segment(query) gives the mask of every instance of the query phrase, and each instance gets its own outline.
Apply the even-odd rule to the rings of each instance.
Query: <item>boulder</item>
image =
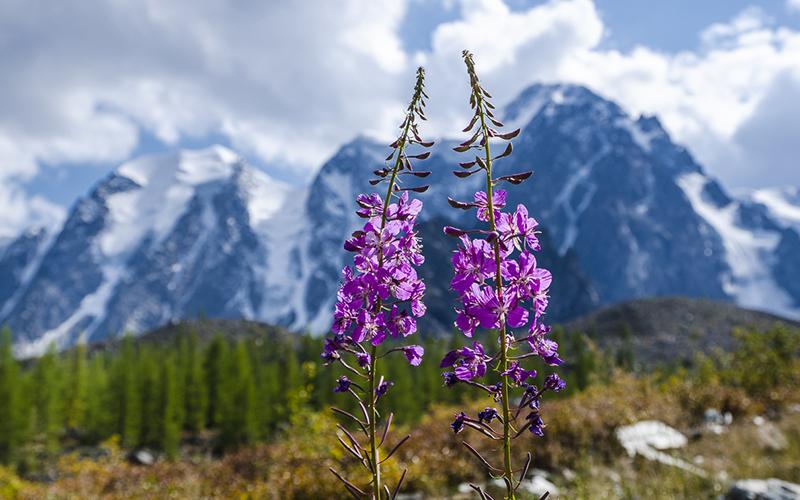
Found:
[[[777,479],[768,479],[764,480],[756,479],[747,479],[735,482],[728,491],[725,497],[728,500],[800,500],[800,484],[792,483]]]

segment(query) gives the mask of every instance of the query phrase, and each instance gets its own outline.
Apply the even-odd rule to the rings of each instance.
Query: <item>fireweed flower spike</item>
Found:
[[[470,104],[475,113],[464,131],[472,135],[453,150],[458,152],[479,151],[474,160],[460,163],[455,175],[460,178],[482,173],[485,177],[485,191],[476,192],[471,202],[448,199],[452,208],[475,211],[476,219],[487,226],[481,230],[464,230],[450,226],[443,228],[446,234],[459,238],[459,245],[452,258],[453,276],[450,287],[460,296],[455,325],[467,337],[475,337],[479,329],[494,330],[498,335],[497,341],[484,345],[478,341],[448,353],[439,366],[450,369],[442,374],[446,386],[465,383],[485,391],[502,409],[487,407],[474,418],[462,413],[457,414],[450,428],[457,434],[468,427],[503,443],[503,467],[493,465],[465,441],[464,444],[495,477],[502,477],[507,488],[507,498],[512,500],[531,463],[531,453],[522,469],[514,469],[511,457],[511,440],[528,431],[537,436],[543,436],[545,425],[539,411],[540,399],[545,391],[561,391],[566,385],[555,373],[546,377],[541,390],[530,384],[538,375],[536,370],[523,368],[522,362],[537,355],[549,366],[562,364],[557,352],[558,345],[547,337],[550,330],[543,322],[552,276],[548,270],[538,267],[533,252],[540,250],[536,220],[530,216],[524,204],[504,213],[508,192],[494,187],[502,183],[518,185],[532,175],[530,171],[495,177],[494,162],[512,154],[511,140],[519,134],[519,129],[506,133],[498,131],[503,125],[494,117],[490,94],[482,87],[476,73],[472,54],[464,50],[463,55],[471,85]],[[480,381],[491,368],[501,382],[485,386]],[[502,153],[493,157],[490,147],[501,141],[506,141]],[[526,327],[529,334],[516,339],[509,330]],[[516,408],[512,408],[513,390],[521,391]],[[527,346],[531,352],[518,354],[516,350]],[[483,499],[488,496],[476,486]]]
[[[364,226],[345,241],[344,248],[354,254],[352,267],[345,267],[342,272],[342,283],[337,295],[332,328],[333,336],[326,339],[321,356],[326,364],[340,363],[355,380],[342,375],[333,391],[352,395],[363,413],[358,417],[334,407],[334,412],[355,422],[365,438],[364,443],[340,426],[346,438],[338,437],[343,447],[369,471],[372,480],[364,487],[360,487],[331,469],[350,494],[357,498],[393,499],[399,491],[406,472],[392,491],[381,481],[381,466],[409,437],[403,438],[381,459],[380,448],[384,445],[392,418],[389,414],[379,437],[377,404],[394,383],[378,376],[377,364],[383,356],[402,353],[411,366],[419,366],[425,350],[419,345],[405,345],[378,353],[379,346],[389,338],[402,340],[417,331],[416,319],[427,312],[423,300],[426,285],[417,275],[416,267],[424,263],[420,241],[415,231],[415,221],[422,208],[422,202],[409,196],[411,192],[423,193],[428,186],[403,187],[403,180],[426,178],[431,172],[415,170],[411,161],[423,160],[431,154],[426,151],[412,154],[407,151],[409,146],[425,149],[434,145],[420,138],[416,119],[425,120],[424,70],[419,67],[413,95],[400,128],[401,132],[396,141],[391,144],[392,152],[386,159],[386,166],[374,171],[376,177],[369,182],[372,186],[386,183],[385,194],[361,194],[356,197],[357,214],[365,220]],[[365,382],[363,388],[356,380]]]

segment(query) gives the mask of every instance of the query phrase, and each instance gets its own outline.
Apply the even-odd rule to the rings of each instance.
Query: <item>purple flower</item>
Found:
[[[534,255],[526,250],[519,255],[518,260],[508,260],[503,263],[502,268],[502,274],[504,279],[508,281],[508,293],[517,300],[522,301],[540,294],[546,293],[552,281],[552,275],[547,269],[537,268],[537,263]]]
[[[352,383],[348,377],[343,375],[338,378],[336,387],[334,388],[334,392],[348,392]]]
[[[536,370],[532,370],[528,371],[521,368],[520,363],[516,361],[510,363],[508,369],[502,372],[500,376],[506,376],[511,380],[517,385],[522,385],[524,381],[537,375]]]
[[[387,218],[394,220],[406,220],[410,218],[415,218],[420,212],[423,205],[421,201],[416,199],[409,200],[408,191],[403,191],[396,204],[390,204],[387,214]]]
[[[471,380],[475,378],[484,376],[486,372],[486,363],[490,358],[486,356],[482,345],[477,342],[473,342],[473,348],[465,347],[447,353],[440,364],[440,368],[445,368],[455,366],[454,372],[456,379],[464,381]]]
[[[556,373],[552,373],[545,378],[544,388],[555,392],[559,392],[563,390],[566,386],[566,382],[562,379]]]
[[[394,382],[390,381],[381,380],[377,387],[376,386],[375,392],[377,397],[380,397],[386,394],[389,388],[394,385]]]
[[[463,430],[465,421],[467,419],[467,415],[463,412],[459,412],[459,413],[455,415],[455,420],[449,425],[456,435]]]
[[[454,270],[454,276],[451,281],[451,288],[461,294],[465,293],[474,283],[483,283],[485,279],[494,276],[495,266],[493,254],[491,247],[485,240],[471,240],[465,235],[460,238],[462,245],[452,257],[452,263]]]
[[[498,411],[494,408],[488,407],[478,413],[478,418],[480,422],[490,423],[493,419],[498,417]]]
[[[371,357],[368,353],[362,352],[363,353],[358,353],[356,354],[356,358],[358,365],[362,368],[367,368],[371,363]]]
[[[394,305],[389,315],[388,328],[390,333],[393,338],[397,338],[399,336],[405,337],[416,332],[417,327],[416,320],[408,314],[408,312],[404,310],[400,311],[396,304]]]
[[[481,191],[474,194],[474,204],[478,209],[477,214],[477,218],[482,221],[486,221],[489,220],[488,200],[486,192]],[[497,214],[497,210],[502,209],[506,205],[507,191],[499,189],[493,191],[493,197],[492,204],[496,214]]]
[[[545,337],[551,331],[550,327],[540,323],[535,323],[532,327],[529,333],[528,340],[529,345],[532,351],[538,355],[548,364],[552,366],[556,366],[564,363],[557,354],[558,344],[554,341]]]
[[[359,343],[365,340],[371,340],[376,346],[387,336],[384,328],[385,324],[382,312],[376,315],[372,315],[367,309],[362,309],[358,317],[358,323],[353,332],[353,341]]]
[[[490,329],[499,328],[501,321],[512,328],[524,326],[528,320],[528,312],[517,302],[515,298],[506,294],[501,303],[493,287],[488,285],[482,286],[473,283],[469,294],[465,294],[464,299],[466,313],[476,318],[481,327]]]
[[[424,347],[417,345],[411,345],[402,348],[402,352],[403,351],[409,363],[413,366],[420,366],[424,352]]]
[[[323,352],[321,356],[325,362],[326,365],[340,358],[338,351],[340,346],[334,339],[326,338],[323,348]]]
[[[496,402],[500,401],[502,394],[502,383],[495,383],[497,384],[489,385],[487,388],[493,399]]]
[[[536,228],[538,227],[538,223],[534,218],[528,217],[527,207],[519,203],[514,214],[502,214],[497,224],[497,229],[500,233],[503,240],[508,241],[512,239],[517,238],[525,242],[527,247],[535,251],[540,251],[540,245],[538,240]]]
[[[531,433],[537,436],[542,437],[544,434],[544,430],[545,425],[537,410],[529,414],[526,418],[530,423],[529,429]]]
[[[369,194],[371,195],[361,194],[357,195],[356,200],[357,203],[361,208],[355,212],[363,218],[379,217],[383,211],[383,199],[376,193]]]
[[[459,381],[454,372],[450,371],[448,372],[444,372],[443,371],[442,376],[444,380],[444,384],[446,387],[450,387],[454,385]]]

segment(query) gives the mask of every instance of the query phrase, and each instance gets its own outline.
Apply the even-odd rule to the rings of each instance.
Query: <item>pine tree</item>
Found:
[[[163,420],[163,372],[162,365],[164,364],[163,355],[154,348],[142,346],[140,353],[138,380],[141,393],[141,426],[139,440],[141,444],[154,447],[161,447],[164,424]]]
[[[79,429],[83,427],[84,423],[87,389],[86,362],[86,345],[81,343],[76,346],[70,353],[70,367],[67,384],[65,413],[67,427],[71,429]]]
[[[0,336],[0,463],[9,464],[15,459],[18,447],[21,443],[22,436],[20,431],[21,421],[21,402],[19,366],[13,356],[11,334],[9,328],[4,328]]]
[[[184,359],[183,365],[184,373],[183,396],[185,425],[188,430],[195,434],[201,431],[205,425],[207,406],[207,398],[208,394],[204,382],[203,364],[200,351],[197,344],[197,333],[192,329],[185,340],[186,347],[183,355]]]
[[[207,397],[207,401],[206,422],[209,427],[217,427],[222,421],[226,396],[224,392],[227,384],[228,371],[226,364],[228,356],[228,345],[224,338],[220,335],[216,335],[209,345],[206,351],[204,366],[204,370],[206,379]]]
[[[117,367],[117,381],[115,390],[119,391],[118,396],[119,420],[119,430],[124,445],[132,448],[139,444],[141,425],[141,402],[137,376],[135,348],[131,336],[126,336],[123,340]]]
[[[257,436],[257,425],[255,397],[255,386],[253,378],[250,358],[245,342],[239,342],[232,354],[232,358],[229,366],[230,372],[228,380],[228,393],[232,396],[225,406],[223,412],[222,433],[223,447],[236,446],[254,441]]]
[[[87,395],[85,409],[85,425],[88,435],[92,440],[97,441],[109,436],[115,431],[115,420],[113,410],[113,400],[110,388],[106,355],[94,355],[88,363],[87,372]]]
[[[181,410],[180,383],[179,383],[175,360],[171,355],[164,360],[162,374],[162,395],[161,406],[162,410],[161,419],[162,427],[160,445],[166,454],[168,458],[173,459],[177,456],[180,442],[182,422],[180,417],[183,412]]]
[[[56,451],[58,442],[58,437],[61,426],[60,403],[59,397],[60,387],[59,369],[54,347],[51,347],[36,363],[32,379],[33,384],[32,391],[35,420],[35,432],[42,437],[47,451]]]
[[[623,327],[621,338],[621,344],[616,352],[615,363],[618,367],[626,371],[634,371],[635,356],[633,342],[633,333],[631,327],[626,322]]]

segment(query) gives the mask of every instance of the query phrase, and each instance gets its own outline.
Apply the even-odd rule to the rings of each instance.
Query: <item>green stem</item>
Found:
[[[381,480],[379,451],[376,438],[377,402],[375,391],[376,368],[377,366],[376,345],[371,348],[371,359],[369,379],[370,405],[370,417],[369,426],[372,467],[374,499],[380,499]]]
[[[492,164],[489,139],[485,118],[482,95],[478,92],[476,105],[480,116],[481,129],[483,133],[486,170],[486,188],[490,227],[491,231],[496,231],[496,223],[493,204]],[[504,474],[511,484],[513,484],[513,469],[511,459],[511,431],[509,397],[509,385],[507,377],[501,377],[501,398],[503,418],[503,440],[504,462]],[[496,267],[495,282],[495,289],[499,303],[503,305],[503,287],[501,271],[501,262],[499,238],[494,238],[493,247]],[[499,371],[506,371],[508,367],[508,348],[506,334],[505,318],[501,318],[499,331],[501,350]],[[509,489],[507,499],[515,500],[514,489]]]
[[[371,458],[373,466],[372,475],[373,495],[376,500],[380,500],[381,490],[381,481],[379,451],[376,436],[376,426],[378,414],[377,409],[377,397],[375,391],[375,387],[377,372],[377,347],[373,346],[371,350],[371,357],[369,379],[369,390],[370,394],[369,405],[370,420],[369,425]],[[382,239],[382,233],[386,223],[388,209],[399,172],[402,168],[402,159],[412,118],[409,113],[405,127],[398,142],[395,161],[384,202],[379,235]],[[384,257],[382,245],[378,245],[378,267],[382,266]],[[379,313],[384,306],[379,298],[377,310]]]

